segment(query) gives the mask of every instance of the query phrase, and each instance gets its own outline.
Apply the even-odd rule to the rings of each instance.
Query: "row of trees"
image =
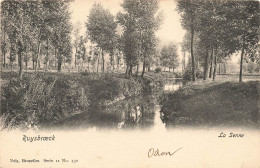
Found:
[[[57,67],[60,72],[62,63],[71,61],[72,51],[71,38],[72,24],[70,23],[69,0],[61,0],[57,1],[41,0],[34,1],[30,0],[21,1],[5,0],[1,3],[1,47],[3,59],[3,66],[6,67],[7,54],[9,54],[9,60],[11,68],[18,54],[19,75],[21,79],[23,72],[23,61],[27,67],[27,62],[31,59],[33,63],[33,67],[36,72],[37,67],[40,63],[40,56],[44,56],[44,63],[47,67],[51,60],[57,62],[58,66]],[[51,58],[52,54],[56,57]]]
[[[120,53],[123,53],[126,66],[126,72],[127,76],[131,76],[133,73],[133,68],[136,67],[138,72],[139,65],[142,63],[142,72],[141,76],[143,76],[145,72],[146,67],[150,65],[156,53],[156,47],[159,40],[155,37],[155,33],[158,29],[162,19],[161,14],[157,14],[158,8],[158,0],[125,0],[122,4],[124,11],[118,13],[116,17],[112,15],[109,11],[103,8],[101,4],[94,4],[90,12],[88,19],[86,23],[87,33],[89,37],[92,42],[96,43],[100,50],[102,58],[102,70],[104,73],[104,53],[108,53],[114,70],[114,54],[120,55]],[[123,29],[123,33],[118,33],[117,28],[120,27]]]
[[[29,60],[33,62],[33,68],[36,72],[42,60],[46,68],[57,63],[57,68],[60,72],[62,63],[66,62],[71,63],[72,57],[72,45],[75,49],[75,68],[83,67],[83,62],[88,62],[88,69],[90,62],[94,68],[97,60],[97,73],[99,69],[99,58],[102,57],[102,72],[104,72],[105,66],[105,54],[109,54],[111,67],[114,71],[116,63],[118,68],[123,56],[126,67],[126,72],[127,76],[132,76],[134,67],[137,71],[142,64],[142,77],[146,69],[150,67],[158,58],[161,54],[161,65],[169,67],[176,67],[169,61],[175,61],[170,56],[176,57],[176,46],[170,45],[164,48],[163,52],[159,53],[157,49],[158,40],[155,35],[162,20],[162,15],[158,12],[159,4],[158,0],[125,0],[122,4],[124,11],[114,16],[99,3],[95,3],[90,11],[87,21],[85,25],[87,29],[86,36],[80,35],[81,27],[75,24],[73,33],[75,40],[71,42],[72,29],[72,25],[70,21],[70,14],[69,10],[70,0],[49,1],[45,0],[31,1],[27,0],[23,1],[5,0],[1,4],[1,44],[3,63],[3,67],[6,68],[8,58],[11,69],[18,56],[19,76],[22,77],[24,62],[27,70]],[[89,51],[93,53],[87,53],[86,43],[89,39],[94,46]],[[170,54],[173,50],[174,54]]]
[[[196,79],[196,62],[200,61],[202,66],[204,69],[204,79],[205,81],[209,75],[210,78],[213,70],[213,80],[215,79],[216,65],[218,61],[224,60],[224,58],[236,52],[241,52],[240,70],[239,81],[242,82],[242,68],[245,57],[252,60],[259,56],[259,33],[259,2],[255,1],[210,1],[180,0],[177,6],[182,18],[182,25],[188,32],[185,37],[182,46],[183,52],[190,52],[191,60],[192,78],[194,82]],[[210,72],[208,72],[209,66],[210,64]]]

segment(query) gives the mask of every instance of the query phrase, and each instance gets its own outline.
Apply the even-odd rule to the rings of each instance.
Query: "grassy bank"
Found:
[[[161,111],[164,115],[164,120],[168,126],[178,125],[191,126],[222,126],[253,125],[259,125],[259,118],[260,120],[259,112],[260,82],[258,81],[251,81],[240,84],[233,82],[229,82],[213,84],[193,85],[191,84],[184,87],[175,92],[164,95],[161,101],[162,107]]]
[[[1,117],[3,128],[13,128],[17,127],[26,129],[32,127],[41,127],[48,123],[54,122],[79,113],[84,113],[88,115],[90,107],[97,106],[97,107],[109,105],[123,98],[136,96],[142,94],[146,94],[155,91],[157,87],[162,85],[158,76],[155,75],[145,76],[145,78],[135,77],[128,79],[124,78],[124,74],[107,74],[97,75],[71,74],[73,73],[68,74],[44,72],[34,73],[25,73],[23,79],[17,79],[17,72],[1,72]]]

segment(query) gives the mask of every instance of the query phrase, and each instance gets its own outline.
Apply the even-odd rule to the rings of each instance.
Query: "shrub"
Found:
[[[34,126],[39,127],[50,121],[58,120],[67,115],[75,111],[85,109],[88,105],[88,97],[87,90],[76,82],[69,82],[68,80],[64,80],[63,76],[57,76],[50,74],[46,75],[42,74],[35,74],[31,75],[27,75],[22,79],[17,79],[15,78],[11,79],[2,86],[1,99],[1,116],[4,116],[5,120],[4,125],[5,128],[11,128],[19,126],[21,128],[29,128]]]
[[[197,70],[196,73],[196,77],[199,78],[203,78],[204,76],[204,75],[203,71],[199,70]]]
[[[92,73],[87,70],[84,71],[80,72],[80,75],[84,76],[88,76],[94,74]]]
[[[159,67],[158,66],[155,70],[155,73],[160,73],[161,72],[161,68]]]
[[[187,82],[192,80],[192,71],[189,69],[187,69],[183,75],[183,82],[184,84],[187,83]]]
[[[174,73],[176,79],[177,78],[182,78],[183,76],[183,74],[181,73]]]
[[[108,100],[112,100],[118,96],[119,96],[121,88],[122,88],[120,85],[119,79],[108,74],[104,74],[98,78],[91,81],[90,88],[90,100],[92,105],[99,105]]]

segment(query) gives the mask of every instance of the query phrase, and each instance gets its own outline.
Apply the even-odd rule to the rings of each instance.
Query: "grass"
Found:
[[[189,83],[177,91],[172,93],[165,94],[161,100],[162,108],[161,110],[164,115],[164,120],[168,126],[178,125],[207,126],[221,126],[254,125],[259,126],[259,120],[260,118],[259,113],[260,81],[257,81],[257,78],[251,77],[250,78],[244,77],[244,83],[234,82],[239,79],[234,76],[217,76],[216,82],[199,80],[193,83]]]

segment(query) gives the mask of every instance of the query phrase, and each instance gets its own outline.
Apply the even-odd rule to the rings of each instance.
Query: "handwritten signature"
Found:
[[[151,158],[153,156],[172,156],[173,155],[181,149],[183,148],[180,148],[176,150],[173,152],[167,151],[169,152],[160,152],[159,149],[154,150],[156,149],[153,148],[150,148],[148,151],[148,158]]]

